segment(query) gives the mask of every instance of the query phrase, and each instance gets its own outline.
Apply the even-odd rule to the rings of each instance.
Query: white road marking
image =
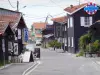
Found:
[[[34,70],[41,64],[41,61],[37,61],[38,64],[32,69],[28,72],[24,75],[28,75]]]

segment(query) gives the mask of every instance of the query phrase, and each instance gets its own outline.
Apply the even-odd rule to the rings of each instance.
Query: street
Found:
[[[76,58],[74,54],[66,53],[58,53],[54,51],[50,51],[47,49],[41,49],[41,63],[37,68],[33,69],[31,73],[28,75],[99,75],[100,73],[100,66],[95,63],[92,59],[92,58],[77,57]]]
[[[25,75],[99,75],[100,73],[100,65],[95,62],[96,60],[100,61],[100,58],[88,58],[80,57],[76,57],[75,54],[67,53],[69,52],[63,53],[59,53],[59,51],[53,51],[52,49],[52,51],[48,49],[44,49],[40,47],[41,51],[41,56],[40,60],[37,60],[39,64],[35,66],[26,73]],[[10,66],[1,70],[0,71],[0,75],[22,75],[25,70],[32,66],[33,66],[34,63],[15,63],[17,64],[13,64]],[[34,48],[37,47],[37,46],[30,44],[27,46],[29,47],[33,46]]]

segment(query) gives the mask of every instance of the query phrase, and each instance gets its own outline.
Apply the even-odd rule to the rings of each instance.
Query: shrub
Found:
[[[96,52],[100,51],[100,47],[99,40],[94,40],[96,41],[92,43],[87,45],[86,48],[86,52]]]
[[[79,45],[80,51],[81,49],[85,51],[86,51],[86,46],[91,42],[91,38],[89,34],[86,34],[82,36],[79,38]]]
[[[57,41],[58,40],[55,40],[51,41],[48,43],[49,47],[54,47],[56,45]]]
[[[57,42],[55,45],[56,48],[61,48],[61,43]]]
[[[79,57],[84,55],[84,51],[83,50],[79,50],[81,51],[77,54],[76,53],[76,57]]]
[[[61,43],[56,40],[54,40],[48,43],[50,48],[51,47],[61,48]]]
[[[91,48],[92,52],[96,52],[100,50],[100,47],[99,40],[97,40],[92,44]]]

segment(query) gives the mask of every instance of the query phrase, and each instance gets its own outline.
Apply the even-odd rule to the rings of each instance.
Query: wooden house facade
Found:
[[[78,45],[79,39],[80,37],[86,33],[87,33],[88,30],[90,26],[98,20],[100,19],[100,14],[99,16],[100,10],[96,10],[98,11],[93,15],[91,15],[87,14],[85,10],[84,9],[87,5],[87,3],[83,3],[85,4],[75,5],[77,6],[71,5],[69,5],[71,6],[64,9],[67,13],[68,21],[68,27],[67,25],[68,33],[68,51],[72,53],[75,53],[79,51]],[[98,4],[97,7],[99,7]]]
[[[13,43],[13,47],[11,49],[13,54],[11,55],[16,56],[17,56],[21,54],[23,50],[24,46],[24,43],[25,45],[27,41],[26,41],[24,37],[26,33],[25,34],[25,30],[27,30],[27,27],[25,23],[24,19],[22,15],[22,13],[10,10],[6,9],[0,8],[0,21],[10,23],[8,24],[9,26],[7,27],[10,27],[14,34],[13,37],[13,39],[10,39],[13,41],[12,45]],[[11,45],[8,41],[9,45],[10,47]],[[8,35],[10,33],[9,31]],[[5,46],[7,46],[6,44]]]
[[[58,39],[58,43],[59,41],[62,45],[62,49],[66,51],[67,51],[67,17],[65,16],[61,17],[54,18],[52,19],[54,27],[54,37],[57,41]]]

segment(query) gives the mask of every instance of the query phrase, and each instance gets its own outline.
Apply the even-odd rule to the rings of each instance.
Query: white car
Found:
[[[36,46],[37,46],[41,45],[41,41],[40,40],[36,40]]]

